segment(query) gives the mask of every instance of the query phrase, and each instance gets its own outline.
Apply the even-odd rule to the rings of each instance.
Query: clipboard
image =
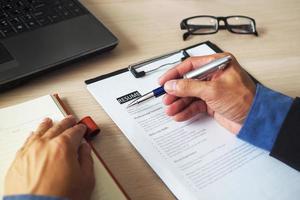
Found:
[[[147,75],[144,71],[137,71],[137,69],[141,68],[146,65],[159,60],[164,59],[177,53],[182,52],[183,52],[184,57],[180,60],[182,61],[189,57],[188,53],[186,51],[195,47],[205,44],[217,53],[223,53],[224,51],[215,44],[209,41],[205,41],[205,42],[198,43],[194,45],[188,46],[188,47],[177,50],[161,55],[153,57],[149,59],[143,60],[133,64],[130,64],[128,67],[124,68],[105,74],[86,80],[85,83],[87,85],[91,84],[95,82],[100,81],[107,78],[118,75],[119,74],[127,72],[131,72],[134,77],[137,78],[141,78]],[[255,83],[256,84],[260,82],[256,79],[249,73],[245,70]],[[168,63],[171,64],[176,64],[174,63]]]

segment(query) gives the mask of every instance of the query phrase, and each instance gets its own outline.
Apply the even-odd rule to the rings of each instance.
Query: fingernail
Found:
[[[69,120],[67,121],[71,122],[75,125],[76,124],[76,120],[74,116],[72,115],[67,115],[64,120]]]
[[[72,115],[68,115],[64,118],[73,119],[75,117]]]
[[[85,124],[80,123],[80,124],[77,125],[81,128],[81,129],[86,130],[87,128]]]
[[[171,80],[169,81],[164,84],[164,89],[167,91],[165,92],[171,93],[176,90],[176,85],[177,81],[175,80]]]
[[[47,117],[43,119],[42,122],[43,123],[47,123],[53,121],[49,118]]]

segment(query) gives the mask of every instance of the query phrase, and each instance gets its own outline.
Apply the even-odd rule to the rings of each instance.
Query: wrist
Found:
[[[240,124],[243,125],[249,113],[254,101],[256,94],[256,86],[254,83],[252,84],[248,87],[246,87],[245,94],[243,96],[243,102],[244,102],[242,107],[244,108],[244,112],[242,113],[244,113],[240,121]]]

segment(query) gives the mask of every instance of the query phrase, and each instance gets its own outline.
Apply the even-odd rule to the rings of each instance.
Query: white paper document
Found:
[[[144,94],[158,87],[158,78],[168,69],[175,65],[169,65],[142,78],[136,78],[128,71],[111,76],[88,85],[88,89],[126,136],[129,140],[178,199],[197,200],[207,200],[220,199],[227,200],[244,199],[255,200],[264,199],[280,200],[284,199],[293,200],[299,199],[300,193],[300,173],[268,155],[268,152],[255,147],[240,140],[219,125],[211,118],[205,115],[199,115],[186,122],[175,122],[164,113],[165,107],[162,102],[161,98],[152,99],[135,106],[127,108],[129,101],[139,94]],[[192,56],[206,55],[216,53],[208,46],[204,44],[186,51]],[[144,67],[150,69],[168,63],[172,63],[183,57],[182,52],[150,64]]]

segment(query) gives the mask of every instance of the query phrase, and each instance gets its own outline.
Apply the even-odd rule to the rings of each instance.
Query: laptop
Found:
[[[83,57],[113,49],[118,43],[118,39],[77,0],[0,0],[0,90],[4,90],[19,84],[24,81],[56,68],[59,68],[65,64]]]

